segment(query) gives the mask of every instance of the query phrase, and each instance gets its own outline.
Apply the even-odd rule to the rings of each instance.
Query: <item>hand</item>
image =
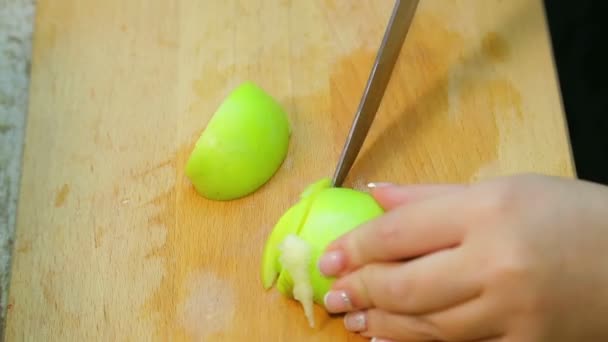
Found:
[[[345,313],[345,327],[368,337],[399,341],[608,341],[608,194],[608,188],[590,183],[545,176],[526,175],[503,178],[467,186],[461,185],[414,186],[407,187],[381,186],[371,192],[388,213],[339,238],[329,246],[319,265],[324,274],[338,277],[325,299],[326,308],[332,313]]]

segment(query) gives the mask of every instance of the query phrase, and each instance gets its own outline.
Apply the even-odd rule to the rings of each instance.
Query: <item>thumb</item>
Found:
[[[434,197],[453,192],[462,190],[467,186],[456,184],[436,184],[426,185],[422,184],[418,185],[413,185],[401,186],[388,183],[369,183],[368,186],[370,189],[372,195],[375,199],[385,210],[389,211],[396,207],[410,203]]]

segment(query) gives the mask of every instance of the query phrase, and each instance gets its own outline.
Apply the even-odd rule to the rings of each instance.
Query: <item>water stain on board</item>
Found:
[[[65,203],[70,191],[69,185],[67,184],[63,184],[63,185],[59,190],[56,196],[55,195],[54,206],[57,208],[62,207]]]
[[[54,292],[55,292],[52,288],[54,285],[54,272],[49,271],[44,274],[42,281],[41,279],[41,284],[43,297],[48,304],[52,304],[58,312],[58,304]]]
[[[484,55],[491,61],[496,62],[503,62],[509,57],[510,51],[508,44],[502,36],[496,32],[490,32],[486,33],[482,40],[482,51]]]
[[[263,221],[265,227],[271,227],[279,217],[269,208],[280,209],[271,199],[278,189],[285,189],[285,185],[264,186],[257,191],[243,198],[230,201],[210,201],[198,195],[183,173],[183,168],[195,142],[195,137],[177,149],[172,160],[177,172],[174,190],[153,199],[160,211],[150,219],[152,225],[168,226],[165,244],[150,251],[149,257],[161,258],[165,265],[165,272],[159,286],[141,309],[143,314],[150,317],[155,323],[157,337],[162,340],[184,340],[212,338],[232,333],[228,326],[234,321],[241,321],[257,313],[249,310],[258,310],[257,306],[237,304],[251,302],[249,287],[240,285],[257,282],[257,272],[243,272],[242,269],[258,269],[261,252],[256,249],[262,245],[258,221]],[[303,187],[293,187],[295,198]],[[230,303],[232,307],[213,304],[218,300],[225,304]],[[287,172],[282,166],[279,172]],[[228,285],[234,286],[230,291]],[[273,178],[269,183],[277,180]]]
[[[20,240],[16,240],[15,250],[16,252],[21,254],[25,254],[29,253],[32,249],[33,244],[32,240],[23,240],[25,241]]]
[[[466,82],[461,85],[460,94],[460,111],[468,113],[479,113],[481,109],[486,109],[497,120],[504,118],[515,118],[518,120],[523,120],[524,116],[522,108],[522,101],[521,94],[509,81],[497,79],[499,80],[489,80],[478,82]]]
[[[77,314],[65,307],[62,299],[64,294],[61,288],[56,284],[60,283],[57,278],[57,273],[53,271],[45,271],[40,278],[40,286],[42,290],[42,296],[46,304],[52,307],[54,311],[54,313],[62,319],[62,324],[65,324],[66,329],[75,329],[80,323],[81,317]]]
[[[94,236],[93,234],[94,240],[94,245],[95,249],[100,248],[100,247],[102,244],[102,242],[103,236],[105,232],[103,228],[99,226],[98,226],[94,228]]]
[[[195,326],[204,327],[205,321],[196,322],[196,317],[203,311],[207,315],[207,309],[201,307],[197,308],[193,303],[200,303],[204,299],[197,288],[202,286],[195,286],[192,279],[191,270],[200,269],[209,266],[208,255],[220,248],[221,244],[214,246],[210,245],[216,240],[208,238],[214,233],[205,231],[205,226],[220,227],[222,225],[209,223],[213,216],[213,212],[206,212],[206,208],[192,209],[207,202],[198,195],[183,174],[183,167],[196,141],[196,137],[192,137],[191,141],[181,146],[170,161],[170,165],[175,165],[178,180],[173,189],[154,198],[151,203],[160,208],[159,212],[148,220],[150,225],[163,225],[167,227],[167,234],[165,243],[157,248],[150,250],[146,258],[158,257],[164,260],[166,272],[158,288],[146,302],[142,309],[147,314],[153,313],[152,317],[157,317],[156,334],[162,340],[190,340],[193,336],[197,338],[203,333]],[[209,270],[214,272],[214,278],[219,282],[222,276],[221,269]],[[207,218],[194,219],[192,213],[200,214]],[[213,203],[221,206],[223,203]],[[143,171],[135,174],[147,173]]]
[[[372,128],[369,139],[351,173],[348,182],[354,179],[369,179],[387,169],[407,173],[399,176],[402,181],[469,181],[480,167],[498,158],[499,132],[497,117],[513,113],[519,118],[523,117],[520,94],[509,81],[490,74],[488,65],[493,61],[482,51],[466,49],[465,38],[460,33],[447,29],[440,18],[428,13],[420,12],[419,18],[420,25],[413,27],[396,66],[378,115],[390,117],[377,120],[384,122]],[[493,58],[507,58],[508,48],[496,35],[489,38]],[[335,78],[344,78],[336,73]],[[339,63],[336,70],[343,68]],[[341,63],[351,63],[347,60]]]
[[[189,277],[184,285],[187,294],[184,299],[178,306],[177,321],[185,330],[190,338],[197,340],[203,340],[211,335],[223,332],[230,324],[233,318],[235,307],[235,297],[233,293],[231,284],[209,272],[202,272]]]

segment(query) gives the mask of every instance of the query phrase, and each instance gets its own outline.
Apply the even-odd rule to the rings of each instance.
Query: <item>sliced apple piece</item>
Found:
[[[276,172],[286,157],[290,134],[290,127],[286,113],[278,102],[258,86],[251,82],[244,82],[232,91],[215,112],[197,141],[185,167],[185,173],[199,194],[211,200],[230,200],[245,196],[255,191],[268,181]]]

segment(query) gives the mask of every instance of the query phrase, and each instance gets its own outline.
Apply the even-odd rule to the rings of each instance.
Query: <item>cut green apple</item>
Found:
[[[216,111],[199,138],[186,164],[185,172],[198,193],[204,197],[214,200],[231,200],[245,196],[257,190],[274,175],[286,157],[291,132],[287,116],[280,104],[262,89],[250,81],[240,85],[230,93]]]
[[[289,209],[279,220],[268,238],[264,250],[261,269],[263,286],[268,290],[276,282],[277,289],[283,294],[301,302],[311,326],[315,323],[311,312],[312,302],[323,305],[323,297],[329,290],[334,280],[321,274],[317,266],[319,259],[329,244],[337,238],[364,223],[382,214],[384,209],[367,193],[346,188],[333,188],[329,179],[324,179],[311,185],[302,193],[300,201]],[[306,269],[306,274],[302,275],[302,269]],[[308,287],[313,291],[307,292]]]

